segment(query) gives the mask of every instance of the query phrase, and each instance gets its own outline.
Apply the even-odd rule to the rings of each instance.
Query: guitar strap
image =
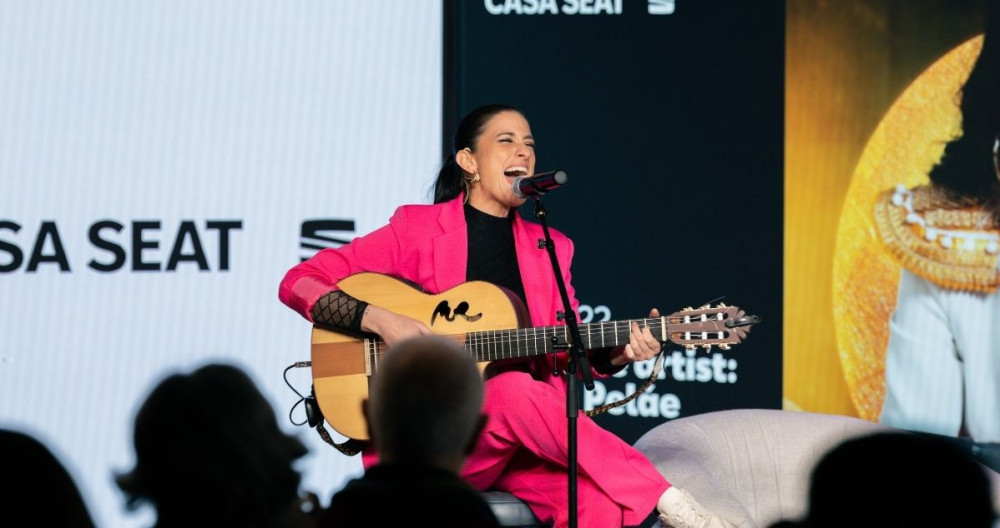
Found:
[[[320,437],[327,443],[342,453],[348,456],[354,456],[363,450],[368,444],[368,442],[350,438],[339,444],[335,443],[324,425],[324,418],[315,395],[314,386],[309,396],[304,397],[303,401],[307,416],[307,423],[316,429]]]
[[[326,429],[322,420],[315,426],[318,433],[323,440],[345,455],[352,456],[356,455],[362,451],[368,444],[367,442],[354,439],[349,439],[339,444],[335,443]]]
[[[629,396],[621,400],[608,404],[600,406],[588,411],[584,411],[585,415],[591,417],[601,414],[613,408],[624,405],[633,400],[648,389],[657,378],[664,360],[666,347],[662,348],[655,361],[653,370],[648,379]],[[339,444],[334,442],[323,424],[322,415],[319,415],[315,428],[323,440],[345,455],[353,456],[359,453],[367,446],[367,442],[354,439],[349,439]],[[318,404],[315,404],[315,396],[311,395],[313,402],[318,412]]]
[[[584,411],[585,415],[591,417],[605,412],[613,408],[626,404],[636,398],[640,394],[644,392],[654,381],[658,377],[660,369],[664,360],[666,347],[662,347],[655,361],[653,370],[650,376],[643,385],[639,387],[629,396],[621,400],[600,406],[588,411]]]
[[[309,396],[301,396],[300,402],[304,404],[306,411],[308,425],[314,427],[321,438],[327,443],[342,453],[348,456],[355,456],[368,446],[368,442],[350,438],[339,444],[334,442],[324,425],[324,420],[313,390]],[[611,409],[624,405],[633,400],[648,389],[658,377],[663,362],[666,347],[662,348],[655,361],[653,370],[648,379],[629,396],[621,400],[600,406],[588,411],[584,411],[585,415],[591,417],[601,414]],[[289,368],[310,366],[312,362],[298,362],[286,368],[286,375]]]

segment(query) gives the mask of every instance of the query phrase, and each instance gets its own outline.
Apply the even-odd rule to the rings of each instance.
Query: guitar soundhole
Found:
[[[468,315],[468,311],[470,306],[468,302],[462,301],[452,310],[447,300],[442,300],[435,308],[430,321],[430,326],[433,326],[436,320],[439,315],[449,322],[454,322],[456,317],[461,317],[468,322],[477,322],[483,315],[481,312],[474,315]]]

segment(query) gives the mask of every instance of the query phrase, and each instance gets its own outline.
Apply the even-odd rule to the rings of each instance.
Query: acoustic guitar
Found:
[[[543,327],[528,327],[527,312],[519,298],[507,289],[483,281],[470,281],[438,294],[430,294],[388,275],[367,272],[353,275],[340,281],[337,287],[353,297],[423,322],[436,334],[450,337],[463,344],[482,369],[492,361],[551,354],[556,343],[568,343],[568,329],[563,325]],[[387,346],[375,335],[359,338],[324,329],[314,324],[311,342],[311,366],[316,400],[325,419],[338,433],[355,440],[369,439],[360,403],[368,396],[368,378],[377,372],[380,356]],[[724,349],[741,342],[757,319],[736,307],[722,304],[714,307],[687,308],[669,315],[654,318],[578,324],[585,350],[628,344],[631,322],[648,327],[661,342],[670,342],[690,348],[719,346]]]

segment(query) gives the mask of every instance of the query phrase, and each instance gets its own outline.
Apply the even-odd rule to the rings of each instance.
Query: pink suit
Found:
[[[542,355],[530,363],[529,372],[505,371],[487,380],[485,409],[490,421],[462,470],[463,476],[480,490],[499,489],[511,492],[527,503],[540,519],[560,527],[568,524],[568,445],[565,379],[552,373],[552,358]],[[340,279],[362,271],[385,273],[415,282],[429,292],[438,293],[465,282],[468,255],[467,230],[461,197],[436,205],[410,205],[399,207],[387,225],[336,249],[327,249],[289,270],[278,291],[281,301],[311,321],[310,309],[321,296],[335,288]],[[577,497],[579,526],[601,528],[638,525],[652,512],[660,496],[670,485],[644,455],[581,413],[577,420]],[[513,231],[518,262],[533,326],[556,325],[555,313],[563,306],[546,249],[538,249],[537,241],[545,236],[540,226],[515,216]],[[565,235],[550,229],[564,281],[574,310],[579,307],[570,280],[569,266],[573,255],[573,243]],[[365,467],[369,467],[375,458],[366,452]]]

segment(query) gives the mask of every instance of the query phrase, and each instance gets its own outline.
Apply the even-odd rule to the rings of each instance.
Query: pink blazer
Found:
[[[312,258],[297,265],[287,272],[279,287],[279,299],[311,321],[311,307],[322,295],[336,288],[339,280],[356,273],[366,271],[389,274],[415,282],[430,293],[439,293],[465,282],[468,256],[467,229],[461,196],[450,201],[432,205],[406,205],[398,208],[388,224],[339,248],[322,250]],[[562,304],[547,251],[538,247],[538,240],[545,237],[540,224],[528,222],[515,213],[514,228],[515,248],[533,326],[548,326],[556,323],[556,310],[562,310]],[[560,232],[550,229],[561,270],[573,310],[578,311],[578,304],[571,282],[570,266],[573,255],[573,242]]]

